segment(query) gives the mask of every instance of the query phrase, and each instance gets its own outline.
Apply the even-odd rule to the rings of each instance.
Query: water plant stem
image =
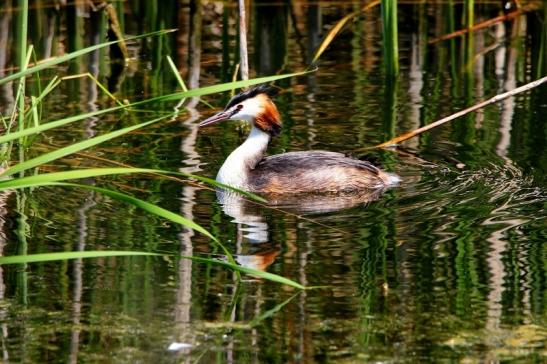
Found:
[[[485,21],[476,24],[444,35],[436,38],[434,38],[428,41],[428,44],[433,44],[442,41],[451,39],[467,34],[468,32],[472,32],[490,27],[498,23],[511,20],[520,16],[528,12],[533,11],[538,9],[538,4],[530,4],[509,13],[501,15]]]
[[[345,16],[334,25],[329,31],[322,41],[320,45],[315,52],[311,63],[308,69],[312,69],[319,58],[322,54],[348,22],[357,16],[371,9],[380,4],[380,0],[375,0],[362,7],[360,10],[352,12]]]
[[[537,87],[547,82],[547,77],[542,78],[534,81],[522,86],[501,94],[499,94],[487,100],[474,105],[449,116],[427,125],[389,140],[388,141],[375,146],[383,148],[396,146],[399,143],[423,133],[455,119],[468,114],[489,105],[500,101]]]
[[[241,80],[248,80],[249,76],[248,54],[247,47],[247,34],[246,17],[245,0],[238,0],[239,16],[239,34],[240,40],[239,44],[240,56],[240,64]]]
[[[384,67],[387,75],[397,76],[399,72],[398,55],[398,37],[397,14],[397,0],[381,0],[382,30],[384,61]]]
[[[18,57],[18,62],[19,68],[22,72],[26,68],[27,62],[27,34],[28,12],[28,0],[19,0],[20,11],[18,17],[18,46],[19,50]],[[18,131],[23,130],[24,128],[25,88],[25,78],[23,77],[19,80],[18,99]]]

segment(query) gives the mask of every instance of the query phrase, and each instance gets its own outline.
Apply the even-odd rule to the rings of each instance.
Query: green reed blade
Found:
[[[19,0],[18,3],[19,12],[17,14],[17,30],[18,60],[18,64],[21,69],[25,68],[27,55],[27,38],[28,16],[28,0]]]
[[[92,168],[85,169],[39,174],[26,177],[11,179],[0,181],[0,190],[15,189],[40,186],[45,183],[66,181],[67,180],[104,176],[108,175],[129,174],[143,173],[148,174],[154,174],[162,176],[166,176],[171,175],[194,179],[206,183],[215,187],[231,190],[254,200],[261,202],[267,202],[266,200],[252,193],[241,190],[218,182],[208,178],[181,172],[142,168]]]
[[[39,133],[45,131],[78,121],[88,119],[88,118],[115,111],[129,107],[131,105],[123,105],[125,106],[120,106],[92,112],[61,119],[56,121],[48,122],[37,127],[33,127],[20,131],[15,132],[0,136],[0,144],[15,140],[20,138],[26,136]]]
[[[27,76],[31,74],[78,57],[102,48],[121,42],[123,40],[116,40],[95,45],[88,47],[57,57],[46,60],[34,66],[30,67],[25,70],[22,70],[4,78],[0,79],[0,85]],[[125,42],[153,36],[160,35],[176,31],[174,28],[169,30],[162,30],[148,33],[123,39]]]
[[[9,168],[0,175],[1,176],[8,176],[52,161],[102,143],[109,140],[131,132],[138,129],[152,124],[173,116],[171,115],[167,115],[145,122],[132,126],[121,129],[83,141],[64,147],[17,164]]]
[[[398,37],[397,14],[397,0],[381,0],[382,29],[383,29],[382,35],[383,41],[384,64],[385,70],[388,75],[396,76],[399,72],[398,51]]]
[[[168,62],[173,73],[179,84],[179,85],[183,91],[188,91],[188,88],[187,88],[185,83],[180,75],[180,74],[177,68],[170,56],[166,56]]]
[[[19,0],[18,3],[20,10],[18,13],[17,30],[18,28],[18,64],[21,71],[25,71],[27,69],[30,59],[32,48],[27,52],[27,38],[28,16],[28,0]],[[18,126],[18,130],[24,129],[24,119],[25,97],[24,99],[25,91],[25,81],[24,78],[19,81],[19,85],[17,93],[17,100]],[[17,112],[15,106],[13,112]]]
[[[0,257],[0,265],[20,264],[55,261],[63,260],[89,258],[100,258],[126,256],[167,256],[170,254],[164,254],[139,251],[74,251],[72,252],[62,252],[24,255],[10,256],[4,256]],[[236,271],[241,272],[260,278],[290,286],[303,290],[307,288],[306,287],[294,281],[275,274],[241,266],[216,259],[192,256],[174,256],[183,259],[188,259],[196,262],[217,265]]]
[[[38,133],[68,124],[74,122],[86,119],[107,113],[137,106],[141,106],[149,103],[173,100],[180,100],[181,98],[207,95],[219,92],[229,91],[235,88],[241,88],[258,84],[270,82],[290,77],[299,76],[316,70],[305,71],[282,75],[278,75],[259,78],[243,81],[239,81],[227,83],[190,90],[152,98],[136,102],[131,104],[115,107],[74,116],[55,121],[45,123],[37,127],[30,128],[20,131],[0,136],[0,144],[20,138],[29,135]]]
[[[68,171],[48,173],[38,174],[20,178],[9,179],[0,181],[0,190],[27,188],[30,187],[38,187],[44,185],[45,183],[58,182],[69,180],[105,176],[110,175],[142,173],[170,174],[171,172],[151,169],[137,168],[92,168],[90,169],[72,170]]]
[[[118,192],[102,188],[92,186],[68,183],[55,182],[69,177],[78,178],[83,178],[93,176],[105,175],[107,171],[99,169],[95,169],[92,173],[84,173],[87,171],[72,171],[53,173],[20,178],[9,181],[2,181],[0,189],[14,189],[27,187],[52,186],[61,186],[78,187],[95,191],[106,195],[123,202],[131,204],[148,212],[168,219],[172,221],[183,225],[200,232],[209,237],[218,244],[226,256],[230,264],[237,265],[228,249],[217,239],[202,227],[187,219],[171,212],[160,207]],[[248,195],[252,195],[230,187],[228,188]],[[176,172],[168,172],[172,174],[186,175],[184,173]],[[192,176],[192,178],[203,179],[197,176]],[[239,280],[239,272],[237,269],[236,274]],[[123,170],[122,168],[110,170]],[[215,180],[214,184],[219,184]]]
[[[59,85],[61,81],[60,81],[58,76],[54,76],[51,80],[36,98],[37,102],[39,103],[52,91]]]
[[[251,321],[249,322],[249,326],[254,327],[258,325],[263,321],[273,316],[278,312],[285,306],[301,293],[302,292],[297,292],[286,300],[272,308],[266,311],[259,316],[255,318]]]
[[[25,91],[26,85],[25,80],[23,77],[19,82],[17,90],[17,93],[15,98],[17,107],[14,107],[12,113],[12,118],[14,118],[14,115],[17,115],[18,121],[18,130],[24,130],[24,122],[25,116],[24,118],[25,102]],[[26,55],[26,57],[21,64],[21,67],[24,71],[28,66],[33,49],[33,45],[29,45],[28,52],[22,51],[22,55]]]
[[[219,241],[215,237],[204,228],[196,223],[182,216],[165,209],[161,207],[145,201],[126,194],[104,188],[87,185],[70,183],[56,182],[51,182],[49,185],[76,187],[93,191],[100,193],[122,202],[130,204],[150,213],[164,218],[192,229],[199,232],[215,241]],[[48,185],[46,182],[44,186]]]
[[[62,186],[77,187],[94,191],[104,194],[114,199],[131,204],[148,212],[165,218],[198,231],[215,241],[218,242],[216,238],[201,226],[181,216],[164,209],[160,207],[136,198],[119,192],[103,188],[87,185],[61,182],[57,182],[54,173],[21,178],[11,181],[11,187],[9,181],[4,181],[0,189],[12,189],[29,187],[54,186]],[[86,174],[81,174],[78,178],[85,178]],[[34,182],[30,184],[27,182],[33,181],[32,177],[35,177]],[[86,176],[93,176],[93,173]],[[101,175],[99,172],[95,176]],[[22,181],[18,183],[17,180]]]
[[[33,184],[34,187],[54,186],[71,187],[75,187],[94,191],[105,195],[122,202],[127,203],[144,210],[152,214],[159,216],[197,231],[217,242],[217,239],[203,227],[192,221],[161,207],[145,201],[123,193],[99,187],[81,184],[61,182],[42,182]],[[20,187],[12,187],[16,189]]]
[[[155,102],[175,100],[179,100],[185,97],[194,97],[223,92],[232,90],[233,89],[243,88],[263,83],[271,82],[282,79],[299,76],[316,71],[314,70],[316,69],[287,74],[263,77],[247,80],[243,80],[200,88],[166,95],[147,100],[136,102],[131,105],[134,106],[151,102]]]
[[[250,268],[242,266],[230,264],[230,263],[214,259],[198,257],[186,257],[182,256],[182,258],[186,258],[191,259],[194,261],[206,263],[212,263],[244,273],[275,282],[294,287],[300,289],[306,289],[306,287],[294,281],[284,277],[271,273]]]
[[[66,252],[46,253],[25,255],[5,256],[0,257],[0,265],[17,264],[42,262],[86,258],[112,257],[121,256],[161,256],[161,254],[136,251],[79,251],[77,252]]]
[[[167,60],[172,71],[179,85],[184,92],[188,91],[188,89],[178,70],[171,57],[170,56],[166,56]],[[210,108],[214,108],[213,106],[204,100],[198,100],[205,105]],[[185,99],[186,98],[181,98],[180,102],[183,103]]]

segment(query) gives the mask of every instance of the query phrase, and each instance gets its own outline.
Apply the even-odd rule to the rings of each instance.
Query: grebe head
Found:
[[[273,136],[278,135],[281,130],[281,123],[279,113],[275,105],[270,97],[276,94],[276,89],[268,85],[263,85],[249,89],[235,96],[229,101],[224,110],[199,123],[199,127],[201,127],[225,120],[244,120],[249,122],[257,128]]]

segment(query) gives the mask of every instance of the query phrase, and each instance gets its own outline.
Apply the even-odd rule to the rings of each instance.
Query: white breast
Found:
[[[249,171],[253,169],[257,163],[262,160],[270,138],[268,134],[255,127],[253,127],[246,141],[230,154],[218,172],[216,179],[219,182],[238,188],[247,189]]]

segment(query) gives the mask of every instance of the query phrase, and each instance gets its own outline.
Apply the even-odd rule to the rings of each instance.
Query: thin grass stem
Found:
[[[80,78],[87,77],[91,79],[102,91],[120,106],[124,106],[124,104],[118,99],[100,82],[90,73],[89,72],[75,75],[66,76],[61,79],[63,80],[67,80]]]
[[[28,64],[27,55],[27,40],[28,6],[28,0],[19,0],[18,3],[20,10],[18,17],[18,52],[19,50],[18,58],[18,62],[20,70],[25,70]],[[25,79],[24,77],[19,80],[18,97],[18,130],[24,130],[24,118],[23,111],[25,107],[25,102],[24,98],[25,90]]]

